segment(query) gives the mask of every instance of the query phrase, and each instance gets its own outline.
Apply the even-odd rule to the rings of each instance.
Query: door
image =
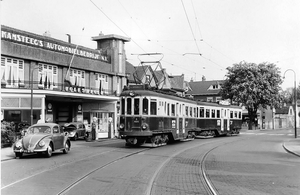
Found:
[[[62,148],[63,148],[64,137],[64,133],[62,130],[61,132],[59,126],[54,126],[53,129],[53,138],[54,148],[52,149],[56,150]]]

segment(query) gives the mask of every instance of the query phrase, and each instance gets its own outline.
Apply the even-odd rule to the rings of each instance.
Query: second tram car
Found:
[[[242,111],[241,107],[230,105],[224,105],[216,103],[201,102],[160,91],[148,89],[147,85],[132,85],[123,90],[120,96],[120,108],[119,135],[126,140],[126,145],[141,145],[147,142],[157,146],[158,145],[165,144],[169,141],[176,140],[183,140],[198,137],[211,137],[230,134],[238,134],[241,128],[242,120]]]

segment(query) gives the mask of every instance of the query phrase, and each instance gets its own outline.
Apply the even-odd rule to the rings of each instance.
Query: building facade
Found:
[[[62,125],[69,122],[81,121],[89,126],[93,118],[97,117],[97,137],[114,137],[117,132],[117,108],[118,96],[126,83],[125,66],[125,52],[124,45],[131,39],[116,35],[100,35],[91,38],[97,43],[97,49],[92,49],[52,38],[48,36],[40,35],[5,26],[1,26],[1,116],[1,120],[10,121],[17,123],[24,122],[30,124],[35,124],[39,120],[54,122]]]

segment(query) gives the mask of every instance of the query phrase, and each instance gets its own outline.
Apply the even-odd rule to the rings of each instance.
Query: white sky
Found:
[[[152,53],[163,53],[164,57],[161,63],[168,73],[172,75],[184,74],[188,82],[192,77],[199,81],[204,74],[207,80],[225,79],[226,67],[244,60],[253,63],[269,62],[276,63],[283,74],[288,68],[294,70],[297,76],[297,86],[300,79],[300,0],[181,0],[66,0],[1,0],[1,24],[38,34],[42,34],[48,30],[53,38],[68,41],[66,34],[71,34],[73,43],[96,49],[96,42],[91,41],[91,37],[96,36],[101,32],[105,34],[116,34],[131,38],[130,42],[126,43],[125,48],[128,61],[136,66],[140,63],[137,56],[131,54]],[[282,87],[285,88],[294,86],[294,75],[292,71],[288,71]],[[202,56],[196,54],[200,52]]]

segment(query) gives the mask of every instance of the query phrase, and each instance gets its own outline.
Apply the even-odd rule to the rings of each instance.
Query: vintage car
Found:
[[[80,138],[81,138],[85,139],[86,137],[86,130],[85,125],[81,122],[70,122],[72,123],[68,123],[64,124],[64,128],[63,126],[65,132],[68,132],[69,138],[75,141]]]
[[[58,124],[54,123],[39,123],[29,127],[26,131],[25,135],[19,140],[15,142],[13,146],[13,150],[15,154],[15,156],[21,158],[24,153],[31,153],[44,154],[48,157],[51,157],[53,152],[57,151],[61,151],[65,154],[69,152],[71,147],[71,143],[68,137],[68,133],[64,132],[62,128]]]

